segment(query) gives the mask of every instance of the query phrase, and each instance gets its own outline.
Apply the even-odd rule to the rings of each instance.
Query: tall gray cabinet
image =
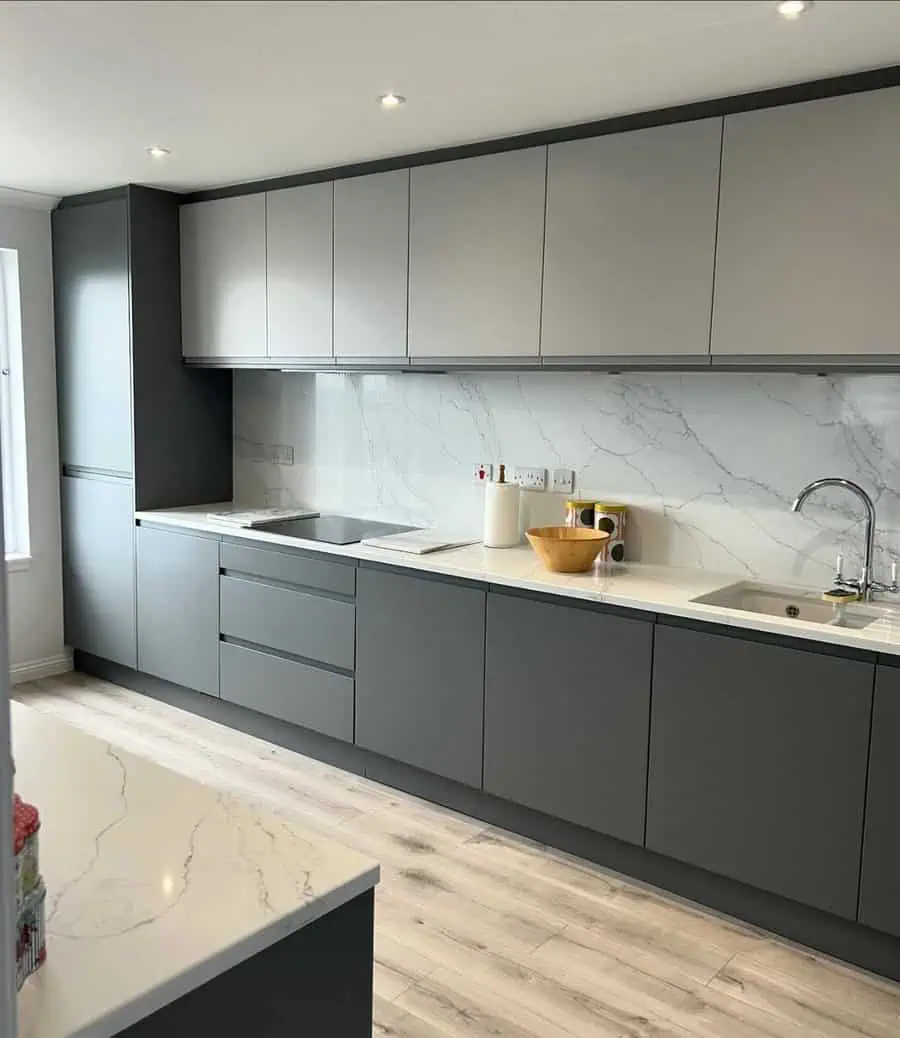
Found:
[[[52,216],[55,312],[62,481],[63,569],[67,642],[74,648],[132,667],[137,665],[135,544],[134,510],[231,499],[231,373],[185,369],[181,358],[179,277],[179,221],[176,195],[132,185],[96,196],[64,198]]]

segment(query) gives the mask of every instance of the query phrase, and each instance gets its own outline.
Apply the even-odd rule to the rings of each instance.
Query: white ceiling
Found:
[[[364,2],[63,2],[0,2],[0,186],[59,195],[133,181],[178,189],[214,186],[538,129],[900,62],[900,2],[821,0],[797,22],[785,22],[769,0],[722,2]],[[409,103],[394,111],[381,110],[374,99],[386,90],[405,94]],[[171,157],[154,161],[144,149],[155,143],[172,149]]]

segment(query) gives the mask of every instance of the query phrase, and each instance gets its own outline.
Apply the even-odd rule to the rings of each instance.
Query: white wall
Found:
[[[52,297],[52,275],[49,200],[38,198],[9,199],[0,194],[0,246],[18,250],[23,331],[24,375],[31,557],[30,567],[8,574],[10,658],[14,680],[20,680],[61,669],[65,662],[63,635],[56,390]]]
[[[578,493],[629,505],[628,557],[643,562],[698,567],[743,576],[815,584],[829,583],[837,550],[847,555],[847,573],[857,561],[862,541],[859,503],[837,491],[811,501],[802,516],[790,513],[791,501],[804,484],[822,475],[854,478],[871,492],[878,508],[878,578],[888,578],[891,558],[900,558],[900,375],[817,377],[791,374],[717,373],[535,373],[318,375],[235,372],[236,496],[248,503],[309,504],[323,509],[480,533],[482,494],[471,478],[474,464],[488,462],[575,469]],[[554,495],[541,494],[528,501],[534,525],[562,520],[562,501]],[[275,464],[275,444],[294,447],[294,465]]]

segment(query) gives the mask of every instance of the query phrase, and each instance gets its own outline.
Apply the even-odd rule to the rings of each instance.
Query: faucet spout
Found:
[[[871,597],[872,585],[872,569],[874,550],[874,539],[876,520],[875,506],[871,498],[863,488],[854,482],[843,478],[828,477],[815,480],[802,489],[791,506],[792,512],[799,513],[810,496],[823,488],[834,487],[853,493],[862,503],[865,511],[865,530],[864,563],[859,579],[854,583],[863,599],[867,600]]]

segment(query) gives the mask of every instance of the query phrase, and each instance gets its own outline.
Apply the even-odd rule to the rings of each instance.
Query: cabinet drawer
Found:
[[[220,581],[220,630],[221,634],[351,671],[354,665],[355,609],[353,604],[230,576],[221,576]]]
[[[252,548],[228,543],[223,543],[221,551],[221,565],[223,569],[276,580],[337,594],[351,596],[355,595],[356,577],[356,566],[348,563],[327,561],[316,558],[290,554],[273,550]]]
[[[353,741],[354,683],[351,677],[223,641],[220,645],[221,693],[222,699],[347,742]]]

